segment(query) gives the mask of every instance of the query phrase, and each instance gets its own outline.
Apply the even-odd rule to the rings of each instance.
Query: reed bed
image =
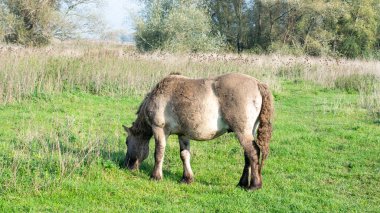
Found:
[[[0,105],[22,100],[30,97],[60,93],[66,91],[82,91],[97,95],[126,96],[140,96],[148,92],[155,83],[164,76],[172,72],[178,72],[191,77],[210,77],[231,72],[244,73],[255,77],[269,84],[274,91],[280,91],[282,80],[303,81],[308,81],[325,86],[327,88],[338,88],[348,90],[357,90],[361,96],[361,105],[376,114],[380,104],[380,88],[379,84],[380,72],[380,61],[351,60],[331,58],[314,58],[306,56],[299,57],[278,55],[224,54],[209,53],[173,54],[159,52],[143,54],[135,50],[133,46],[110,43],[82,42],[73,42],[57,43],[44,48],[23,48],[15,46],[0,46]],[[358,76],[362,76],[359,81],[354,81]]]

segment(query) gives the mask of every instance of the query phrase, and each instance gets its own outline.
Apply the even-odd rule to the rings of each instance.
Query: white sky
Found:
[[[104,1],[104,5],[102,10],[103,16],[108,26],[113,30],[120,30],[118,29],[126,30],[128,34],[129,33],[134,31],[133,17],[137,15],[138,11],[142,8],[141,3],[137,0],[106,0],[108,1]]]

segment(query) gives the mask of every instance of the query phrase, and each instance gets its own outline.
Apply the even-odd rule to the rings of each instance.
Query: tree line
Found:
[[[341,56],[350,58],[361,57],[373,57],[380,58],[380,0],[229,0],[139,0],[144,4],[144,9],[136,20],[135,42],[137,47],[142,51],[152,51],[157,50],[189,52],[212,51],[244,51],[256,53],[281,52],[289,54],[306,54],[314,56],[327,55]],[[76,38],[84,34],[91,35],[96,34],[111,37],[105,31],[106,27],[101,18],[90,11],[89,6],[93,4],[100,4],[101,0],[0,0],[0,40],[10,43],[37,46],[48,44],[52,38],[57,38],[62,40]]]
[[[195,1],[175,0],[143,0],[145,8],[137,25],[136,42],[139,49],[145,51],[160,49],[166,49],[174,51],[184,49],[191,51],[200,51],[220,49],[228,49],[240,52],[244,51],[257,52],[286,51],[290,53],[308,54],[313,56],[326,55],[337,55],[351,58],[362,57],[379,56],[380,42],[380,0],[242,0],[199,0]]]

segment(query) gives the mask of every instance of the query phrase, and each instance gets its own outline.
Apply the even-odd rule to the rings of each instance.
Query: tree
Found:
[[[207,0],[209,9],[216,29],[227,37],[227,42],[231,45],[238,43],[243,43],[246,48],[256,48],[264,50],[282,49],[286,46],[292,48],[299,49],[310,55],[330,54],[333,51],[348,57],[356,57],[367,53],[373,51],[374,47],[379,44],[379,26],[380,16],[377,12],[380,8],[379,0],[352,1],[334,0],[325,1],[323,0],[315,0],[295,1],[291,0],[277,1],[249,0],[244,1],[234,0],[219,1],[215,0]]]
[[[182,52],[213,51],[218,50],[223,43],[222,39],[220,36],[212,34],[211,21],[207,15],[207,13],[197,2],[168,0],[154,0],[145,2],[147,6],[142,18],[138,20],[135,37],[137,48],[143,51],[158,50],[165,50],[173,52]]]
[[[215,0],[197,0],[195,5],[203,11],[202,19],[207,19],[211,21],[211,35],[221,35],[230,48],[240,52],[243,48],[269,52],[285,50],[289,53],[304,53],[314,56],[334,54],[352,58],[372,54],[380,49],[380,16],[378,12],[380,8],[380,0],[302,0],[227,0],[223,1]],[[183,5],[193,1],[183,0],[142,0],[145,4],[147,9],[137,29],[143,26],[145,30],[138,30],[139,33],[144,31],[145,35],[137,34],[141,39],[149,36],[150,41],[140,43],[149,46],[153,49],[163,46],[173,34],[167,32],[165,24],[168,16]]]
[[[339,22],[340,27],[338,33],[342,38],[339,43],[339,47],[338,48],[339,52],[346,56],[353,58],[362,55],[364,55],[372,51],[375,45],[376,41],[376,36],[378,24],[376,18],[375,4],[379,4],[379,1],[373,0],[364,0],[360,1],[355,1],[345,2],[344,5],[346,8],[350,8],[347,13],[340,17]]]
[[[214,30],[216,33],[220,33],[225,36],[228,44],[234,49],[239,52],[242,52],[243,47],[247,47],[247,35],[249,31],[247,8],[246,1],[240,0],[229,0],[225,1],[209,0],[206,4],[209,9],[209,14],[211,14]]]
[[[81,33],[90,32],[94,32],[94,29],[98,29],[101,23],[95,15],[86,11],[86,6],[90,4],[95,4],[98,0],[0,0],[0,35],[7,43],[17,43],[30,46],[36,46],[48,44],[52,37],[56,37],[62,39],[72,38]]]
[[[58,8],[60,21],[55,23],[54,32],[54,37],[63,40],[77,38],[82,36],[97,35],[102,36],[106,28],[104,21],[94,9],[95,8],[103,6],[100,0],[60,0],[59,9]]]
[[[1,5],[2,16],[0,21],[4,39],[7,42],[18,43],[26,45],[42,45],[48,43],[51,37],[51,30],[50,21],[55,17],[54,11],[57,6],[57,2],[54,0],[35,1],[31,0],[2,0],[0,5]]]

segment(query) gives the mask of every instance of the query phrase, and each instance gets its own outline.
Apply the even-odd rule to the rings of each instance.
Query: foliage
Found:
[[[183,7],[172,10],[167,19],[165,26],[167,30],[168,39],[164,45],[164,49],[174,52],[178,51],[180,52],[184,52],[188,50],[192,52],[205,51],[217,51],[222,45],[222,39],[219,35],[211,36],[210,31],[211,29],[210,22],[203,11],[194,7],[181,6]]]
[[[135,39],[137,48],[143,51],[156,50],[162,48],[167,39],[167,36],[165,26],[165,19],[167,15],[169,9],[164,8],[163,5],[166,5],[165,2],[160,4],[159,1],[154,1],[154,5],[151,6],[150,10],[147,11],[146,17],[143,18],[146,20],[138,20],[137,22]]]
[[[94,32],[98,29],[102,29],[102,23],[94,14],[88,13],[89,9],[84,6],[90,4],[95,4],[97,0],[0,0],[0,40],[3,40],[8,43],[15,43],[30,46],[39,46],[48,44],[53,36],[54,37],[61,39],[73,38],[80,33],[87,33]]]
[[[283,43],[283,42],[277,41],[279,42],[273,42],[268,46],[266,51],[270,53],[274,53],[284,55],[291,55],[298,56],[305,55],[305,50],[303,49],[298,45],[289,45]],[[259,54],[265,52],[260,46],[259,46],[262,51],[260,52],[257,53]]]
[[[376,1],[370,0],[365,0],[363,1],[353,1],[346,4],[345,6],[351,8],[349,12],[342,15],[339,20],[340,29],[338,30],[338,34],[342,35],[341,43],[338,49],[343,55],[353,58],[360,56],[372,50],[376,41],[377,25],[377,20],[375,9],[373,5]]]
[[[47,44],[51,36],[51,25],[55,15],[53,10],[57,3],[53,0],[45,1],[19,0],[3,0],[0,6],[3,14],[0,17],[1,28],[0,30],[4,32],[4,41],[11,43],[17,43],[34,46]]]
[[[149,11],[144,19],[138,21],[136,34],[135,38],[138,49],[145,51],[161,49],[173,52],[196,52],[200,51],[204,52],[209,51],[217,51],[223,45],[223,41],[221,35],[213,35],[211,32],[211,24],[205,12],[194,3],[184,3],[178,2],[178,5],[174,5],[171,7],[164,7],[167,5],[167,1],[153,1]]]
[[[320,0],[292,1],[273,1],[251,0],[247,1],[237,0],[218,1],[216,0],[203,0],[204,4],[208,11],[208,15],[213,22],[213,30],[220,33],[226,37],[226,41],[229,45],[234,47],[239,52],[242,48],[247,49],[261,50],[273,52],[283,52],[282,48],[289,50],[303,48],[305,53],[312,56],[327,55],[340,55],[351,58],[368,56],[379,50],[379,31],[380,15],[374,11],[379,11],[380,0],[350,1],[337,0],[327,1]]]

